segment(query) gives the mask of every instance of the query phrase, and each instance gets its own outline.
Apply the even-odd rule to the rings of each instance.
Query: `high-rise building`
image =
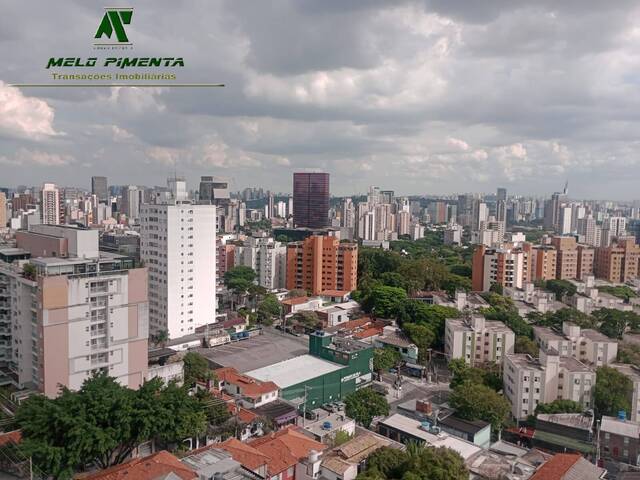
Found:
[[[616,283],[623,283],[635,279],[639,276],[640,246],[635,243],[635,237],[622,237],[615,243],[607,247],[599,247],[595,249],[594,268],[595,277]]]
[[[578,254],[577,261],[577,267],[576,278],[580,280],[585,280],[589,276],[593,275],[594,262],[595,258],[595,251],[593,247],[586,245],[579,244],[577,247]]]
[[[591,214],[585,216],[577,221],[577,232],[581,237],[581,241],[587,245],[594,246],[600,246],[596,230],[597,230],[597,226],[596,221]]]
[[[142,190],[136,186],[130,185],[124,190],[122,195],[123,211],[126,214],[130,221],[137,221],[140,216],[140,207],[141,203]]]
[[[294,227],[323,228],[328,226],[329,197],[330,193],[329,173],[293,173],[293,193]]]
[[[561,209],[563,203],[566,199],[566,186],[564,192],[556,192],[552,195],[551,199],[546,201],[544,205],[544,228],[546,229],[560,231]]]
[[[557,252],[555,248],[545,245],[540,245],[530,247],[530,276],[529,281],[542,280],[550,280],[556,278],[557,260]]]
[[[498,187],[497,190],[496,197],[496,201],[506,201],[507,197],[507,192],[506,188],[502,187]]]
[[[7,223],[7,200],[6,195],[4,192],[0,192],[0,228],[2,228],[6,227]]]
[[[93,176],[91,179],[91,190],[93,195],[95,195],[100,203],[107,203],[109,198],[107,181],[107,177],[101,176]]]
[[[196,328],[216,321],[216,205],[193,204],[189,201],[177,202],[173,201],[169,203],[151,204],[143,204],[141,211],[141,258],[149,270],[149,308],[150,330],[154,334],[165,330],[170,338],[175,338],[194,333]]]
[[[396,214],[397,219],[396,224],[397,222],[397,229],[398,235],[409,235],[410,231],[410,227],[411,215],[408,211],[402,211]]]
[[[577,277],[578,254],[577,245],[575,237],[567,236],[556,236],[551,239],[551,243],[557,251],[556,272],[556,278],[561,280],[576,279]]]
[[[626,232],[626,218],[618,216],[607,217],[603,222],[603,229],[609,230],[609,234],[612,239],[620,237],[625,236]]]
[[[199,203],[208,204],[223,205],[229,202],[230,197],[229,192],[228,180],[221,177],[211,176],[201,176],[201,179],[199,187]]]
[[[59,191],[55,184],[49,183],[45,183],[42,188],[41,193],[41,220],[43,224],[47,224],[58,225],[60,222],[60,198]]]
[[[524,283],[528,279],[527,264],[527,256],[523,248],[508,245],[503,248],[488,248],[483,245],[478,245],[474,251],[472,261],[472,287],[474,291],[488,291],[493,283],[498,284],[504,287],[511,287],[522,288]]]
[[[292,242],[287,245],[287,289],[305,289],[315,296],[327,290],[350,291],[357,289],[357,268],[358,246],[352,243],[341,243],[337,238],[329,236],[311,236],[300,242]]]
[[[256,273],[258,284],[268,290],[281,289],[286,287],[286,267],[287,249],[286,245],[276,241],[270,237],[249,237],[243,247],[237,247],[238,253],[236,257],[236,264],[240,264],[252,268]],[[240,250],[242,253],[241,257],[239,254]]]
[[[20,264],[0,262],[0,323],[4,323],[0,348],[3,360],[0,367],[4,374],[3,378],[19,388],[33,388],[50,397],[58,396],[60,385],[77,390],[86,379],[96,372],[105,372],[127,387],[136,388],[143,382],[147,373],[148,325],[147,272],[146,268],[135,268],[133,260],[121,255],[98,252],[98,231],[65,226],[36,225],[29,231],[23,231],[17,239],[18,247],[28,251],[32,258],[26,262],[33,268],[31,273]],[[52,245],[60,245],[63,255],[52,256]]]

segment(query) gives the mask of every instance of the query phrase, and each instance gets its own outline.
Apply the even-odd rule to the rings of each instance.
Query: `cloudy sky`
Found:
[[[332,193],[339,195],[365,191],[370,184],[406,194],[440,194],[465,191],[489,192],[502,185],[519,194],[549,194],[569,180],[571,197],[580,198],[640,199],[640,1],[558,0],[426,0],[422,1],[354,0],[221,0],[97,2],[60,0],[53,2],[5,2],[0,22],[0,186],[54,181],[64,185],[88,186],[90,175],[106,174],[112,184],[160,184],[175,169],[193,184],[202,173],[229,177],[235,189],[258,185],[278,191],[291,191],[291,172],[315,168],[331,173]],[[181,82],[223,82],[225,89],[115,88],[14,88],[7,84],[52,81],[45,66],[49,57],[89,56],[183,56],[186,67],[174,70]],[[92,40],[106,5],[136,8],[128,33],[133,51],[95,52]],[[84,73],[87,69],[65,69],[69,73]]]

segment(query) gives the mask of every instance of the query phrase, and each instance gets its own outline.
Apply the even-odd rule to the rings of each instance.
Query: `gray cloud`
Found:
[[[469,2],[460,0],[346,1],[280,0],[273,2],[249,2],[193,0],[187,7],[168,0],[116,3],[136,8],[129,32],[135,48],[129,55],[184,56],[187,66],[177,72],[180,82],[219,81],[228,86],[215,90],[143,89],[13,89],[5,83],[50,81],[44,66],[49,56],[95,56],[91,43],[103,7],[75,0],[41,4],[36,12],[22,1],[6,6],[0,19],[0,101],[0,161],[3,185],[49,181],[88,186],[90,174],[107,174],[112,183],[160,184],[175,167],[194,182],[200,174],[220,174],[232,178],[235,188],[260,184],[276,190],[290,191],[291,173],[297,168],[321,167],[332,173],[332,191],[339,195],[363,190],[372,183],[406,193],[444,193],[460,191],[490,191],[502,184],[514,192],[540,194],[555,190],[569,177],[575,196],[628,199],[637,196],[640,161],[637,134],[640,118],[638,62],[640,1],[624,0],[612,3],[594,0]]]

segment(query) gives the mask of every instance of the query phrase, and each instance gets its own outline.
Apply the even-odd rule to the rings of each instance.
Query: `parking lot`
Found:
[[[269,365],[308,353],[308,340],[304,337],[297,337],[287,334],[283,334],[271,329],[264,329],[262,334],[251,338],[207,349],[204,347],[197,351],[217,365],[234,367],[240,372],[244,372]]]

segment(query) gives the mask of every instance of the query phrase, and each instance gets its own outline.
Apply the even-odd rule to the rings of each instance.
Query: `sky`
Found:
[[[640,1],[558,0],[423,0],[272,0],[112,1],[105,3],[63,0],[37,3],[31,1],[5,2],[0,20],[0,186],[33,185],[52,180],[60,185],[89,187],[91,175],[107,175],[110,184],[162,185],[175,172],[185,176],[194,189],[201,174],[228,177],[233,190],[256,185],[279,192],[291,192],[293,171],[329,171],[332,195],[364,193],[371,184],[403,194],[443,194],[459,192],[492,192],[500,185],[515,194],[548,195],[569,182],[570,197],[623,200],[640,199]],[[175,73],[179,82],[221,82],[225,88],[15,88],[8,84],[52,82],[46,63],[50,57],[92,57],[183,57],[185,67],[160,70]],[[125,30],[134,47],[128,51],[97,52],[91,44],[105,6],[134,7],[134,16]],[[101,73],[135,73],[144,69],[97,69]],[[57,73],[87,73],[83,68],[66,68]]]

